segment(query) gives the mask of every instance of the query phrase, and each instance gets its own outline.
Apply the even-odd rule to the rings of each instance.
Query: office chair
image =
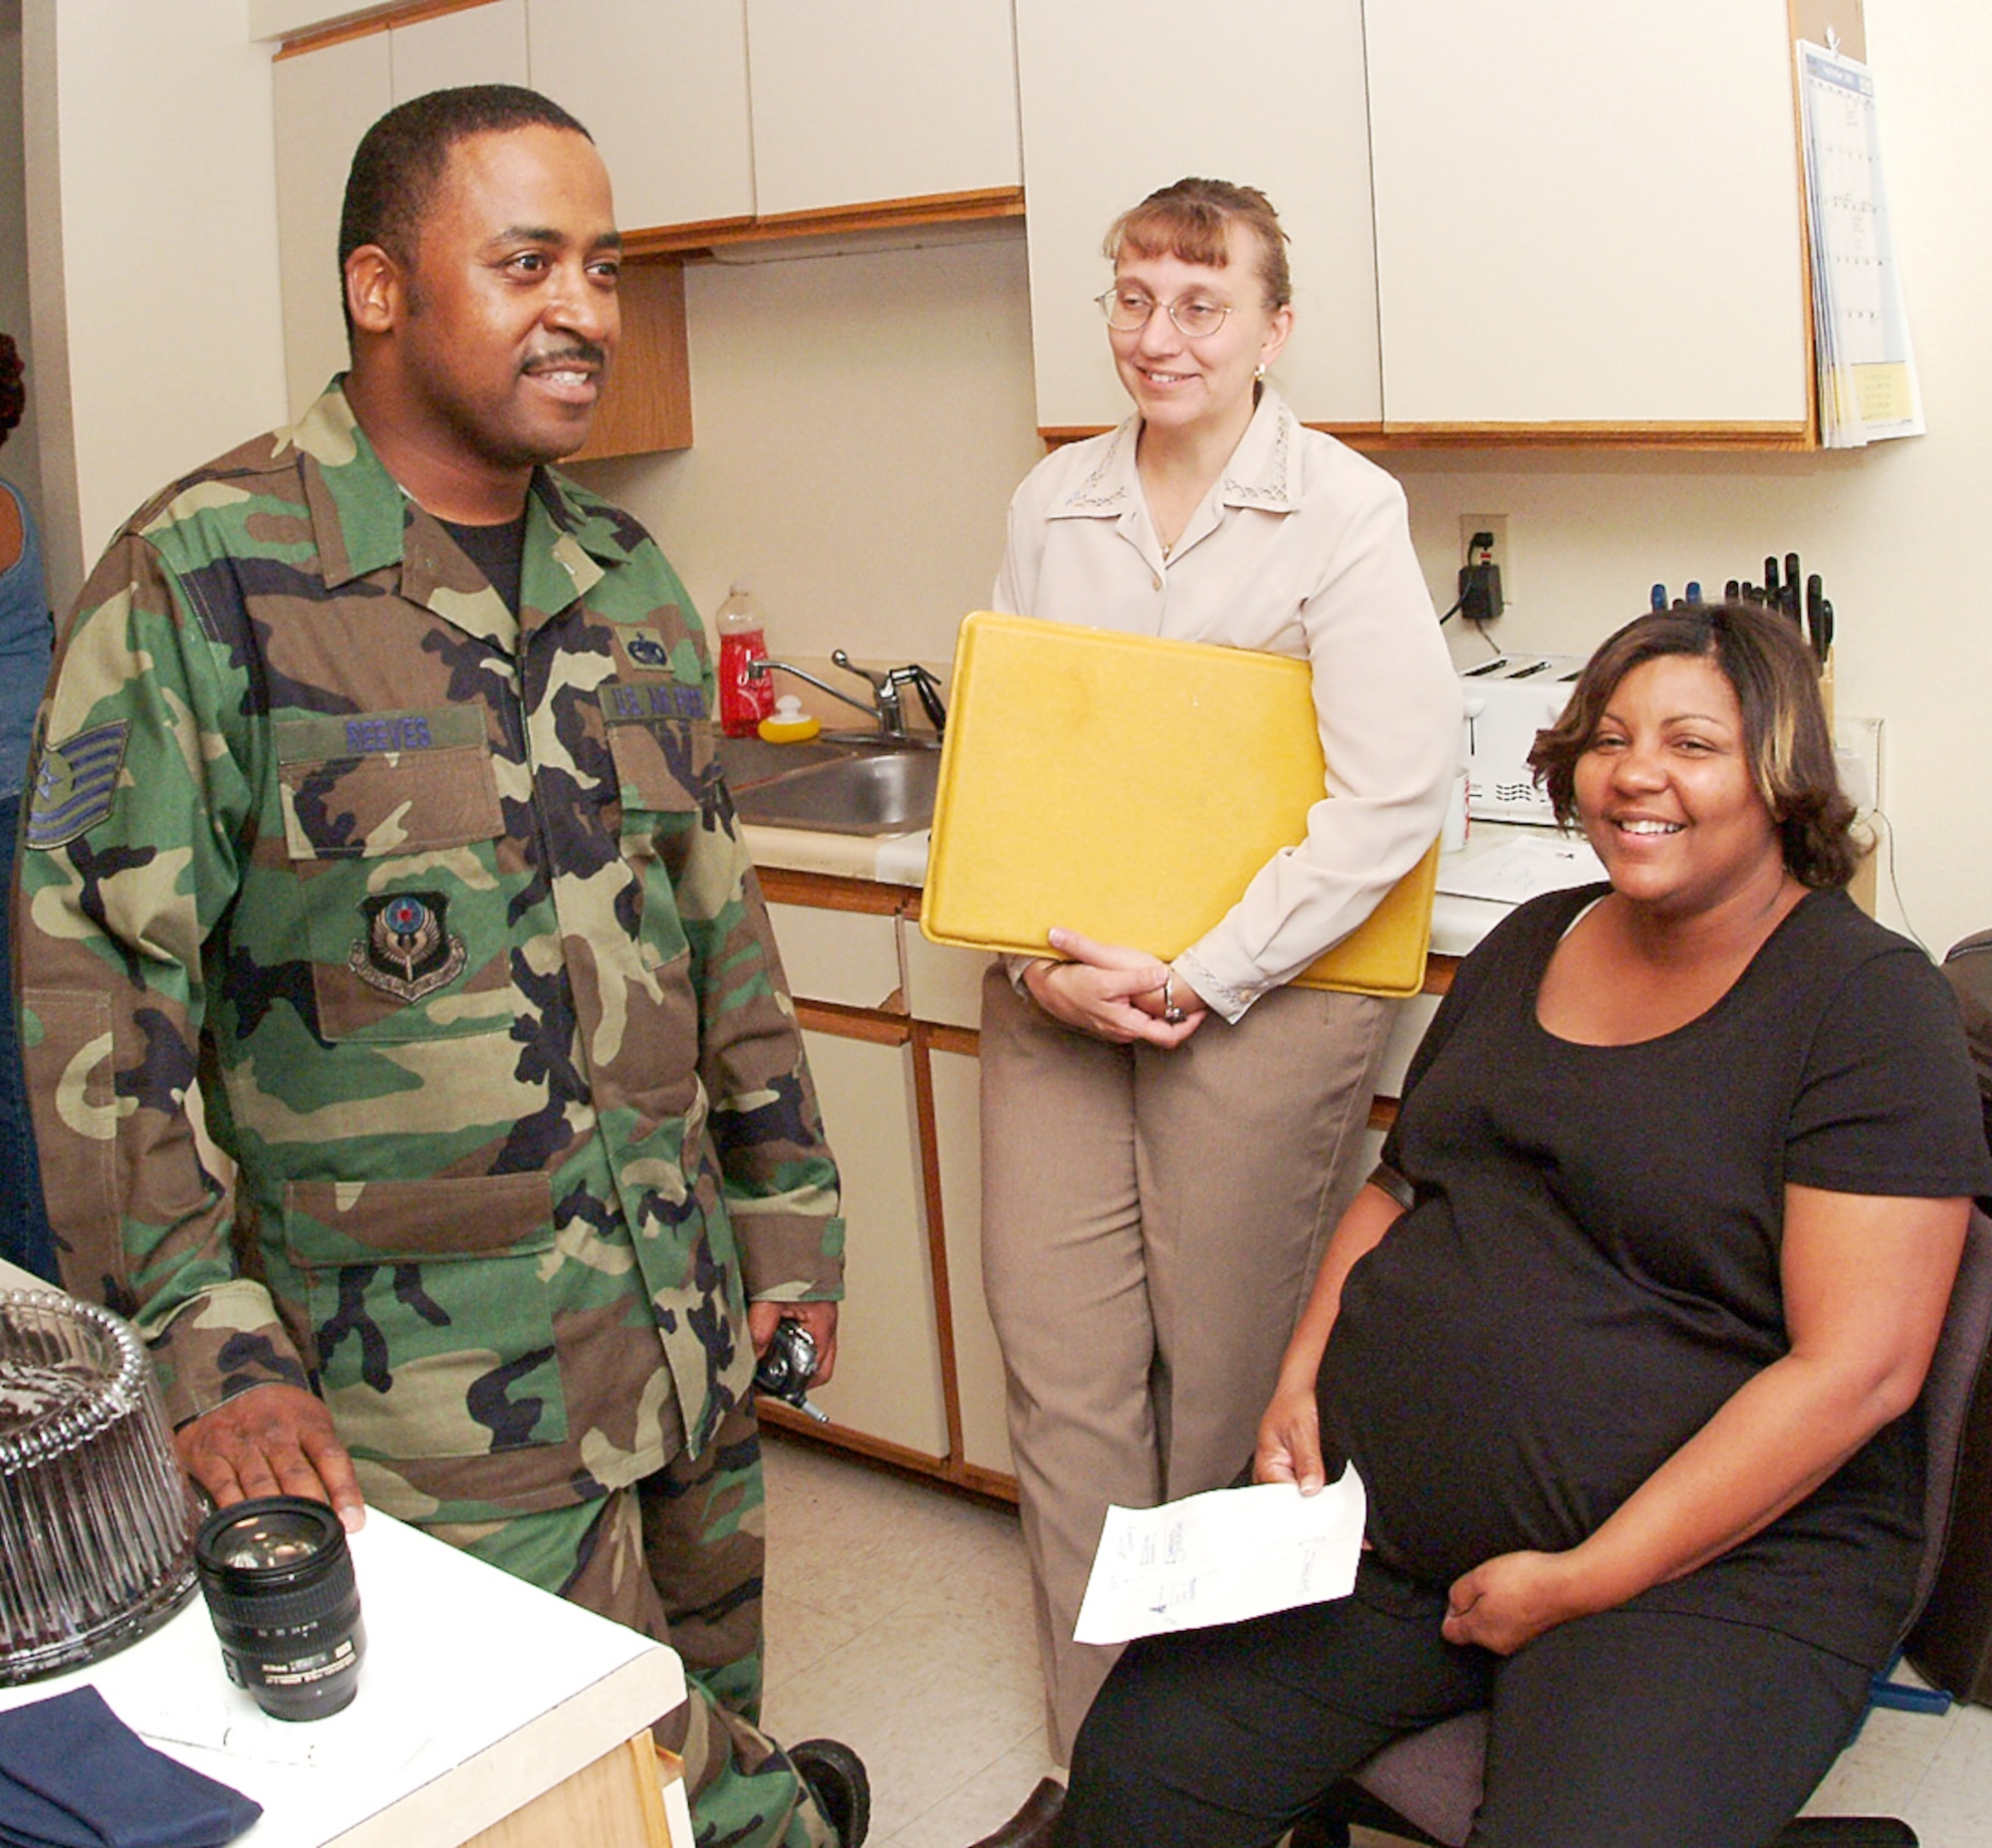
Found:
[[[1479,1804],[1488,1723],[1483,1710],[1458,1716],[1389,1743],[1333,1792],[1325,1807],[1339,1816],[1439,1848],[1463,1848]],[[1924,1517],[1926,1540],[1906,1631],[1920,1612],[1937,1577],[1952,1510],[1958,1457],[1976,1382],[1992,1335],[1992,1217],[1974,1206],[1956,1281],[1924,1388],[1927,1453]],[[1907,1825],[1892,1818],[1799,1817],[1778,1836],[1773,1848],[1809,1848],[1815,1844],[1898,1844],[1900,1848],[1916,1848],[1917,1838]],[[1311,1820],[1296,1832],[1296,1843],[1327,1840]]]

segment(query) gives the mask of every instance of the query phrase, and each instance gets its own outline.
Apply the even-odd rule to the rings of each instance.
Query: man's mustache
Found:
[[[581,341],[554,352],[533,355],[521,368],[528,373],[565,370],[580,365],[605,373],[609,366],[608,350],[596,343]]]

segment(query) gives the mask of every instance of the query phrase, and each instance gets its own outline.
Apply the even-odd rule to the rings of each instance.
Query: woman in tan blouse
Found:
[[[1009,1377],[1010,1424],[1037,1596],[1053,1754],[1060,1762],[1115,1653],[1069,1640],[1107,1503],[1143,1506],[1224,1483],[1239,1472],[1324,1239],[1360,1181],[1370,1082],[1390,1024],[1388,1002],[1285,985],[1367,916],[1436,836],[1457,747],[1460,699],[1392,478],[1326,435],[1306,429],[1265,379],[1295,325],[1283,232],[1262,193],[1220,181],[1185,178],[1123,214],[1106,240],[1114,279],[1100,299],[1115,362],[1135,412],[1115,431],[1048,456],[1016,493],[995,607],[1051,620],[1265,651],[1309,660],[1329,776],[1302,845],[1273,857],[1222,922],[1168,965],[1144,949],[1053,931],[1048,955],[992,971],[983,1000],[984,1278]],[[1183,842],[1155,841],[1152,876],[1163,883]]]

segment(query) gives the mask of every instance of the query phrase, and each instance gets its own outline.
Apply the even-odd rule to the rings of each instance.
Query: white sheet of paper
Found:
[[[1601,860],[1583,837],[1543,831],[1540,836],[1508,836],[1477,850],[1473,842],[1458,856],[1441,858],[1437,890],[1448,895],[1517,904],[1544,893],[1602,881],[1608,876]]]
[[[1271,1483],[1203,1493],[1145,1511],[1111,1506],[1076,1626],[1075,1641],[1093,1644],[1123,1642],[1134,1637],[1225,1623],[1349,1595],[1355,1581],[1367,1511],[1365,1488],[1352,1465],[1317,1495],[1304,1497],[1292,1484]]]

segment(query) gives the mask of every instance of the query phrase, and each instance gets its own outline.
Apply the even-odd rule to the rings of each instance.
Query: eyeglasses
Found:
[[[1096,298],[1113,330],[1130,333],[1144,329],[1157,306],[1164,308],[1173,324],[1185,338],[1195,340],[1214,334],[1236,308],[1201,296],[1186,296],[1161,304],[1141,289],[1116,284]]]

